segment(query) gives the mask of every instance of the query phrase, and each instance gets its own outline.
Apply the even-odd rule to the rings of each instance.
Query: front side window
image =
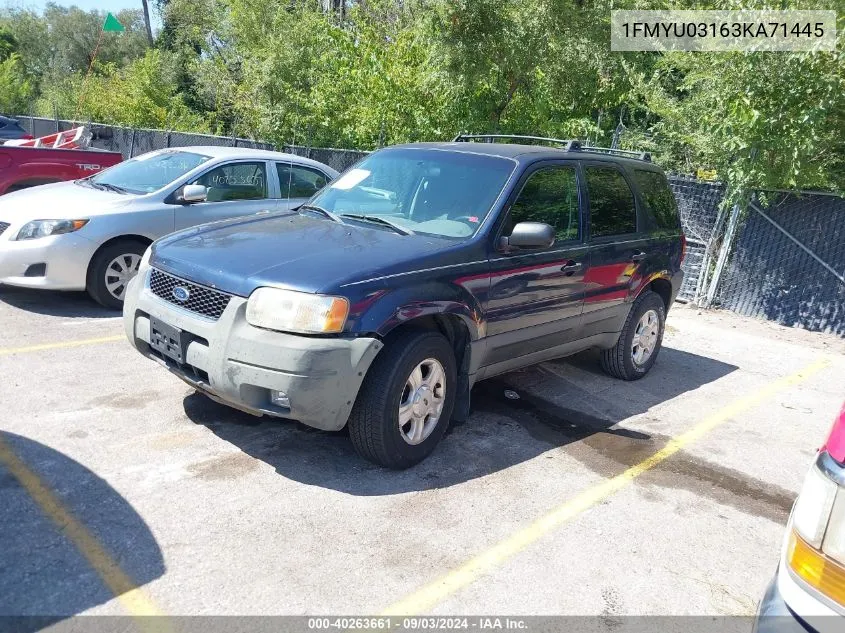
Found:
[[[294,198],[309,198],[326,185],[329,180],[326,175],[315,169],[289,163],[276,163],[280,186],[281,198],[285,199]]]
[[[399,148],[382,150],[369,155],[318,193],[311,203],[339,215],[359,215],[376,216],[418,233],[450,238],[464,238],[475,234],[491,210],[516,166],[515,161],[497,156],[422,148]]]
[[[618,170],[612,167],[589,166],[585,169],[590,208],[590,234],[592,238],[607,236],[612,236],[636,233],[637,227],[636,205],[633,194],[626,180]]]
[[[170,184],[208,160],[210,157],[186,151],[174,150],[145,154],[118,164],[82,182],[87,182],[96,187],[113,189],[127,193],[142,194],[154,192]]]
[[[578,189],[576,174],[574,167],[555,167],[541,168],[532,174],[524,186],[512,207],[503,230],[503,235],[510,235],[515,225],[520,222],[541,222],[547,224],[555,228],[556,242],[578,239],[579,235],[579,212]]]
[[[651,211],[658,229],[679,229],[680,224],[676,201],[665,176],[659,172],[636,169],[633,172],[636,183],[647,205]]]
[[[261,199],[267,198],[266,167],[263,161],[256,162],[242,162],[223,165],[213,169],[199,177],[193,184],[204,185],[208,190],[206,202],[216,202]]]

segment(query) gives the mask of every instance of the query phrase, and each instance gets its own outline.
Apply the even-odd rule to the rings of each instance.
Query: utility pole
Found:
[[[153,37],[151,28],[149,7],[148,0],[142,0],[144,19],[147,36],[150,47],[153,45]]]

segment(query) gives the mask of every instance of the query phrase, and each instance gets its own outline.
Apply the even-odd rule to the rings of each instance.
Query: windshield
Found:
[[[514,161],[498,157],[431,149],[404,148],[379,151],[370,155],[319,193],[310,203],[342,217],[346,214],[374,216],[382,218],[414,232],[452,238],[462,238],[472,236],[484,220],[515,167]]]
[[[190,152],[174,150],[161,153],[145,154],[118,164],[90,178],[87,182],[97,185],[116,188],[130,193],[141,194],[157,191],[207,161],[210,157]]]

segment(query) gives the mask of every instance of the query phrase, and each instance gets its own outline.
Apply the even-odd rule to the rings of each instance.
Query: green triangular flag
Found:
[[[103,32],[121,32],[125,31],[125,28],[115,16],[110,12],[109,12],[106,17],[103,27]]]

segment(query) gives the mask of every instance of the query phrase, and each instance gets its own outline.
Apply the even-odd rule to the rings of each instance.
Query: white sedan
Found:
[[[40,186],[0,197],[0,284],[59,290],[85,290],[103,306],[118,309],[122,304],[127,282],[136,274],[143,253],[151,242],[165,234],[199,224],[266,211],[285,211],[299,206],[339,174],[335,170],[314,160],[272,151],[208,146],[165,149],[138,156],[88,178]]]

